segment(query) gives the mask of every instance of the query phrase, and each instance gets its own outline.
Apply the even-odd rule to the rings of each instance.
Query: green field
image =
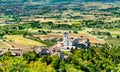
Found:
[[[106,42],[114,46],[120,46],[120,39],[114,38],[109,38],[105,40]]]
[[[112,37],[115,37],[120,36],[120,34],[112,34]]]
[[[112,28],[110,29],[106,29],[112,32],[120,32],[120,28]]]
[[[120,36],[120,28],[110,28],[112,29],[107,29],[112,35],[113,37]]]

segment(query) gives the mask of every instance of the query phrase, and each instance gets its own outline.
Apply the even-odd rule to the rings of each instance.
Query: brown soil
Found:
[[[80,34],[69,34],[69,39],[71,37],[75,38],[83,36],[84,37],[90,39],[90,42],[93,43],[103,43],[101,41],[96,38],[93,37],[87,34],[82,33]],[[50,34],[48,35],[36,35],[34,36],[38,37],[42,39],[55,38],[63,38],[63,35],[61,34]]]

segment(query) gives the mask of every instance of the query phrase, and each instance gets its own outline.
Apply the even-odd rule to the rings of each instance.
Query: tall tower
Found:
[[[64,32],[63,38],[63,42],[65,46],[68,45],[68,32]]]

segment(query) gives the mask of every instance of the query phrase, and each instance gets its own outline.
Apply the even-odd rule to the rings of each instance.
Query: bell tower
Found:
[[[64,45],[68,45],[68,32],[64,32],[63,39],[63,41]]]

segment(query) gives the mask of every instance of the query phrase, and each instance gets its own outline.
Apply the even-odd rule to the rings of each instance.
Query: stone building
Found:
[[[89,48],[90,46],[90,40],[89,39],[82,36],[77,38],[71,37],[73,38],[68,38],[68,32],[64,32],[63,37],[63,42],[61,42],[61,48],[60,46],[61,50],[68,51],[70,51],[72,47],[73,49],[77,48]]]
[[[64,59],[64,52],[59,52],[58,54],[60,61],[63,61]]]
[[[73,41],[74,41],[72,38],[68,38],[68,32],[64,32],[63,37],[63,42],[61,44],[61,50],[63,50],[70,51],[72,47],[74,50],[75,48],[75,46],[73,46]]]
[[[88,38],[80,37],[79,39],[78,37],[78,42],[77,47],[80,48],[89,48],[90,46],[90,40]]]
[[[37,46],[33,47],[34,54],[35,52],[40,58],[42,55],[46,55],[50,54],[50,50],[48,48],[39,46]]]

